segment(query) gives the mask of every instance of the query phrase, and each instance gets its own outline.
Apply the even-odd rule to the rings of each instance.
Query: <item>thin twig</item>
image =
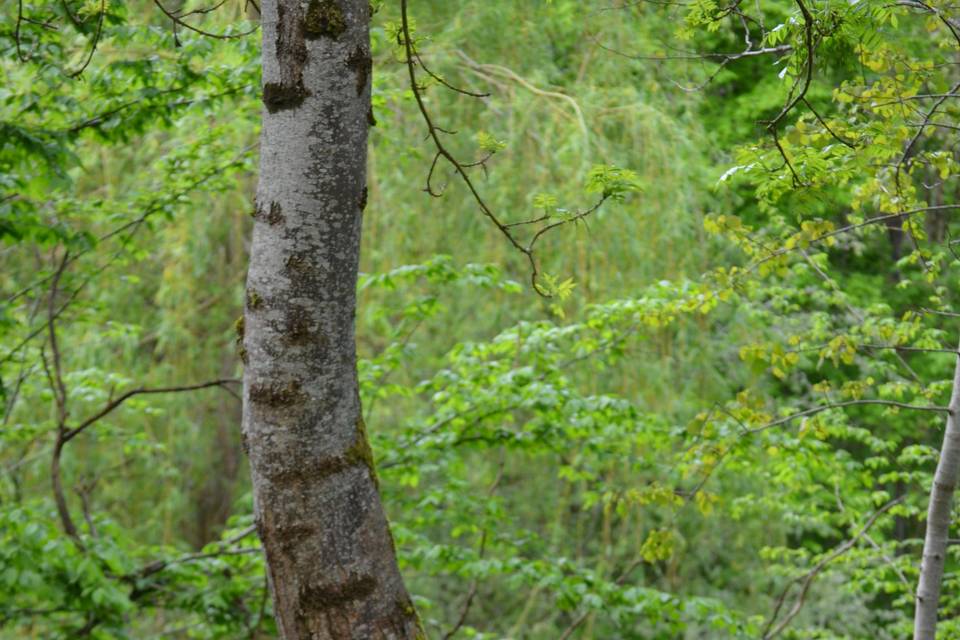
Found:
[[[258,30],[259,25],[247,31],[236,34],[217,34],[203,30],[193,26],[181,19],[181,17],[170,11],[158,0],[153,0],[154,4],[175,24],[201,35],[217,39],[235,39],[242,38],[251,34]]]
[[[442,640],[450,640],[464,625],[478,590],[480,581],[476,577],[472,582],[462,606],[458,619],[454,626],[442,637]],[[487,492],[487,499],[492,498],[503,476],[504,468],[504,462],[501,460],[496,477]],[[485,555],[489,530],[485,527],[482,532],[479,547],[478,557],[482,560]]]
[[[749,433],[756,433],[789,423],[797,419],[817,414],[829,410],[854,406],[885,406],[908,410],[944,413],[950,413],[950,408],[936,405],[914,405],[890,400],[876,399],[860,399],[838,402],[809,408],[767,423],[758,427],[750,428]]]
[[[72,72],[66,73],[67,77],[76,78],[84,72],[91,62],[98,45],[101,38],[103,25],[106,12],[106,0],[101,0],[101,3],[98,18],[97,28],[87,56],[79,68]]]
[[[871,516],[854,536],[837,547],[829,554],[823,558],[811,569],[806,574],[790,581],[784,589],[778,599],[770,619],[764,629],[762,636],[763,640],[769,640],[778,636],[801,610],[810,587],[817,576],[828,564],[854,547],[884,513],[903,501],[904,497],[899,497],[884,505]],[[800,591],[795,600],[793,606],[780,622],[775,625],[788,594],[792,587],[796,584],[800,584]]]

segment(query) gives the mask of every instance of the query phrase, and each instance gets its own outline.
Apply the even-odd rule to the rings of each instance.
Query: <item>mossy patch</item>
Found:
[[[288,465],[281,465],[269,476],[272,482],[286,484],[315,483],[324,479],[362,466],[367,469],[372,480],[378,484],[373,455],[361,418],[357,424],[355,437],[349,448],[337,455],[314,457],[304,464]],[[286,390],[270,390],[266,399],[270,401],[278,401],[286,399]]]
[[[246,293],[246,305],[249,310],[255,310],[260,309],[263,305],[263,299],[257,291],[253,289],[248,289]]]
[[[335,40],[347,30],[347,23],[342,8],[336,0],[310,0],[304,20],[304,36],[309,39],[316,39],[322,37],[329,37]]]
[[[234,323],[235,337],[235,342],[238,354],[243,364],[247,364],[247,352],[244,345],[245,331],[245,319],[242,314]]]
[[[361,192],[361,194],[358,202],[359,210],[364,211],[367,205],[368,201],[368,187],[364,186]]]
[[[416,615],[417,613],[411,599],[408,596],[402,599],[398,599],[395,603],[397,607],[406,617],[410,618]]]
[[[352,465],[361,464],[367,467],[374,482],[379,485],[378,478],[375,469],[375,464],[372,449],[370,446],[366,431],[365,424],[361,416],[357,421],[356,430],[356,436],[354,442],[351,446],[344,454],[345,461]]]

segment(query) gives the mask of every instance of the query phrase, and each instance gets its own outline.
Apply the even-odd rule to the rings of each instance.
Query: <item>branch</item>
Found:
[[[548,298],[552,295],[538,285],[539,267],[534,250],[535,243],[546,230],[581,220],[597,210],[609,196],[605,195],[590,208],[551,225],[537,233],[526,246],[513,234],[510,227],[517,226],[503,222],[482,197],[468,171],[472,167],[485,167],[486,158],[476,162],[463,163],[448,149],[440,137],[441,133],[453,133],[435,125],[423,98],[423,88],[418,84],[416,66],[422,63],[410,33],[407,0],[401,0],[401,27],[398,37],[402,37],[411,91],[436,151],[427,176],[426,192],[432,196],[437,197],[442,194],[433,189],[432,182],[438,163],[441,158],[450,164],[454,171],[460,178],[483,215],[488,218],[515,249],[525,256],[530,266],[531,283],[535,291],[543,297]],[[477,68],[490,68],[520,83],[532,91],[565,99],[573,103],[585,134],[586,128],[579,107],[571,97],[561,94],[537,89],[508,69],[471,63]],[[455,91],[469,95],[474,94],[452,87]],[[438,78],[433,72],[424,69],[431,77]],[[466,55],[460,55],[469,61]]]
[[[882,215],[867,219],[862,222],[845,226],[809,240],[810,244],[819,243],[825,240],[861,229],[872,225],[906,216],[935,211],[960,209],[960,204],[948,204],[931,206]],[[761,265],[783,255],[803,249],[799,244],[791,248],[785,247],[772,251],[761,259],[751,264],[743,273],[749,273]]]
[[[707,52],[695,52],[687,54],[673,55],[643,55],[626,53],[605,45],[598,40],[594,39],[594,43],[602,49],[619,56],[633,60],[654,61],[691,60],[718,59],[724,61],[734,61],[746,58],[764,55],[778,55],[793,52],[793,45],[782,45],[757,49],[747,49],[743,51],[731,53],[719,52],[715,53]]]
[[[48,340],[52,351],[53,369],[52,373],[46,363],[46,358],[42,355],[42,363],[51,385],[57,408],[56,440],[52,451],[50,473],[52,490],[58,515],[65,533],[82,548],[78,531],[69,510],[62,482],[61,464],[62,452],[67,432],[66,422],[68,417],[68,396],[63,376],[62,365],[56,330],[56,301],[60,280],[69,262],[70,252],[65,250],[59,265],[52,278],[49,295],[47,320]]]
[[[255,525],[251,525],[227,540],[218,543],[218,548],[209,552],[201,552],[189,554],[169,560],[159,560],[146,565],[134,573],[121,576],[127,580],[142,579],[158,573],[171,566],[227,555],[241,555],[258,553],[262,552],[262,547],[231,548],[227,547],[240,541],[256,531]]]
[[[158,0],[153,0],[155,5],[175,24],[201,35],[218,39],[235,39],[244,37],[255,32],[260,27],[255,27],[247,31],[236,34],[217,34],[205,31],[191,25],[185,21],[181,17],[170,11]],[[192,12],[183,15],[191,15]]]
[[[902,496],[889,502],[875,512],[866,522],[857,534],[837,547],[829,554],[822,559],[809,571],[803,576],[791,580],[784,589],[778,599],[774,611],[763,632],[762,640],[769,640],[779,635],[802,608],[809,589],[817,575],[831,562],[854,547],[884,513],[904,500]],[[801,588],[793,606],[780,623],[773,627],[789,592],[795,584],[800,584]]]
[[[513,246],[527,257],[536,274],[536,265],[531,255],[512,235],[506,227],[490,209],[479,194],[466,170],[447,149],[439,137],[439,130],[433,122],[423,100],[421,89],[417,82],[415,66],[416,58],[410,32],[407,5],[407,0],[401,0],[401,26],[406,56],[406,63],[412,91],[419,110],[428,130],[428,134],[435,144],[438,156],[443,158],[449,162],[460,176],[476,201],[482,212],[506,237]]]
[[[67,431],[64,436],[64,442],[68,442],[101,419],[118,408],[127,400],[137,395],[175,393],[191,391],[214,387],[223,387],[227,389],[227,385],[241,382],[236,379],[220,379],[197,384],[172,387],[150,388],[139,388],[128,391],[106,405],[101,410],[89,417],[74,428]]]
[[[802,183],[780,142],[778,132],[778,125],[795,106],[805,99],[806,94],[812,82],[814,67],[814,53],[815,49],[813,32],[814,26],[814,19],[802,0],[794,0],[800,9],[804,22],[804,44],[807,57],[803,79],[793,85],[791,92],[792,95],[799,85],[800,89],[784,106],[774,119],[766,123],[768,131],[771,135],[775,145],[793,177],[795,185],[801,185]]]
[[[90,49],[86,58],[79,68],[72,72],[65,74],[70,78],[76,78],[84,72],[91,62],[98,45],[101,38],[103,25],[106,12],[106,0],[101,0],[99,13],[97,27]]]
[[[934,405],[914,405],[895,401],[878,399],[862,399],[845,401],[809,408],[770,422],[761,426],[749,429],[748,433],[756,433],[786,424],[796,419],[813,415],[828,410],[853,406],[885,406],[911,410],[945,413],[951,413],[951,408]]]

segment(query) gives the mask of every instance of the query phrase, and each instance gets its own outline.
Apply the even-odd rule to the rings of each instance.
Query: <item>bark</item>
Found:
[[[366,151],[370,98],[369,4],[367,0],[266,0],[262,1],[264,110],[261,144],[261,169],[247,286],[245,318],[238,326],[245,364],[243,440],[251,465],[257,528],[264,547],[280,636],[287,640],[363,640],[423,638],[421,627],[398,570],[392,539],[379,498],[376,477],[359,404],[354,334],[357,275],[362,213],[366,198]]]
[[[938,608],[947,550],[952,511],[953,496],[960,477],[960,392],[960,358],[958,358],[955,368],[952,392],[942,447],[931,490],[921,568],[917,589],[914,628],[914,640],[935,640]]]

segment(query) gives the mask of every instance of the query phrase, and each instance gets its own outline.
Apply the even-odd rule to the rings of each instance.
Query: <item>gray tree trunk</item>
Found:
[[[243,441],[251,463],[257,529],[263,542],[280,636],[286,640],[362,640],[423,638],[420,624],[397,567],[393,543],[378,494],[376,477],[359,404],[354,334],[355,296],[362,213],[366,198],[366,150],[370,100],[369,0],[263,0],[263,117],[260,176],[247,286],[245,320],[240,325],[244,374]]]
[[[943,442],[930,496],[921,568],[917,590],[914,629],[914,640],[935,640],[938,608],[952,516],[952,501],[960,476],[960,409],[960,357],[958,357],[955,369],[952,392]]]

